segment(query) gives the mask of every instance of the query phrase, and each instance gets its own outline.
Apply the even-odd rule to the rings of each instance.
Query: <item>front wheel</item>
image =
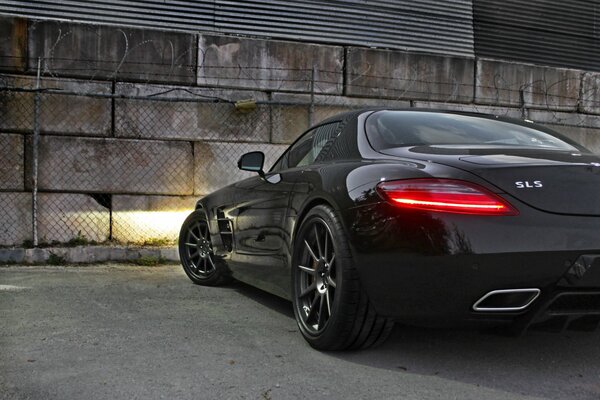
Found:
[[[353,262],[345,233],[339,219],[331,207],[320,205],[310,210],[301,224],[294,242],[294,251],[292,261],[292,296],[295,316],[301,333],[312,347],[322,350],[336,350],[366,348],[382,343],[389,335],[393,326],[392,320],[377,315],[360,284]]]
[[[196,210],[187,217],[182,226],[179,237],[179,250],[180,260],[187,276],[196,284],[207,286],[215,286],[227,283],[230,279],[229,271],[222,261],[215,257],[212,246],[211,238],[206,217],[203,210]]]

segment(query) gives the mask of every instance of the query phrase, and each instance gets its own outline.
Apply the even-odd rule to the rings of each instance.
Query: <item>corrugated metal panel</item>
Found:
[[[435,0],[323,1],[311,1],[291,2],[283,0],[216,0],[215,21],[217,29],[223,32],[235,32],[254,35],[323,41],[342,44],[356,44],[377,47],[397,48],[409,50],[473,56],[472,9],[471,1]]]
[[[79,1],[71,0],[52,1],[36,0],[23,1],[3,0],[0,4],[0,13],[47,19],[66,19],[75,21],[225,33],[289,39],[306,40],[314,42],[381,47],[436,53],[473,56],[472,0],[306,0],[302,1],[266,0],[98,0]]]
[[[600,1],[579,0],[474,0],[474,9],[475,55],[502,59],[506,59],[548,65],[595,70],[600,70]]]
[[[33,0],[24,1],[14,0],[3,0],[0,4],[0,13],[9,14],[33,18],[73,20],[79,22],[87,22],[169,29],[195,30],[210,31],[214,30],[214,0],[206,1],[164,0],[93,0],[83,1],[67,0],[55,1]]]

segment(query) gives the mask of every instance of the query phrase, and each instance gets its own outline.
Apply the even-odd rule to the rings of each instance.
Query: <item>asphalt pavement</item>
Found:
[[[391,399],[600,399],[600,333],[571,332],[563,334],[533,332],[518,338],[468,331],[428,329],[398,326],[384,345],[368,351],[326,353],[315,351],[304,342],[296,327],[290,303],[240,283],[221,288],[209,288],[192,285],[179,266],[140,267],[125,265],[67,267],[0,267],[0,399]]]

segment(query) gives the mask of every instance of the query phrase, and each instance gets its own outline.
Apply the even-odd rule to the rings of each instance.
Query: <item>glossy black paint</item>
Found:
[[[543,290],[540,299],[549,298],[565,287],[564,277],[582,255],[600,255],[600,158],[579,147],[577,152],[474,147],[430,146],[401,147],[378,152],[371,147],[364,132],[365,122],[372,110],[363,110],[340,115],[322,123],[339,122],[339,134],[326,145],[313,164],[289,169],[273,169],[262,176],[257,175],[219,190],[199,200],[197,206],[206,212],[216,255],[227,262],[234,277],[285,298],[290,298],[291,271],[290,267],[295,233],[306,212],[317,204],[328,204],[340,215],[348,236],[361,283],[379,314],[424,325],[456,325],[509,322],[520,319],[519,314],[533,314],[539,307],[519,313],[483,313],[472,311],[472,304],[491,290],[534,287]],[[519,216],[479,216],[401,209],[386,202],[374,190],[379,181],[428,177],[457,179],[476,183],[498,194],[519,210]],[[590,264],[588,277],[571,286],[600,292],[600,266],[598,262]],[[230,252],[222,243],[217,218],[221,212],[233,226],[233,248]]]

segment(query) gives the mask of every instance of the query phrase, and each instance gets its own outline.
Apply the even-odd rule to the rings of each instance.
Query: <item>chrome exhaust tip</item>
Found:
[[[472,308],[474,311],[483,312],[501,312],[520,311],[525,309],[535,301],[540,294],[540,289],[536,288],[526,288],[524,289],[511,289],[495,290],[488,293],[475,302]]]

